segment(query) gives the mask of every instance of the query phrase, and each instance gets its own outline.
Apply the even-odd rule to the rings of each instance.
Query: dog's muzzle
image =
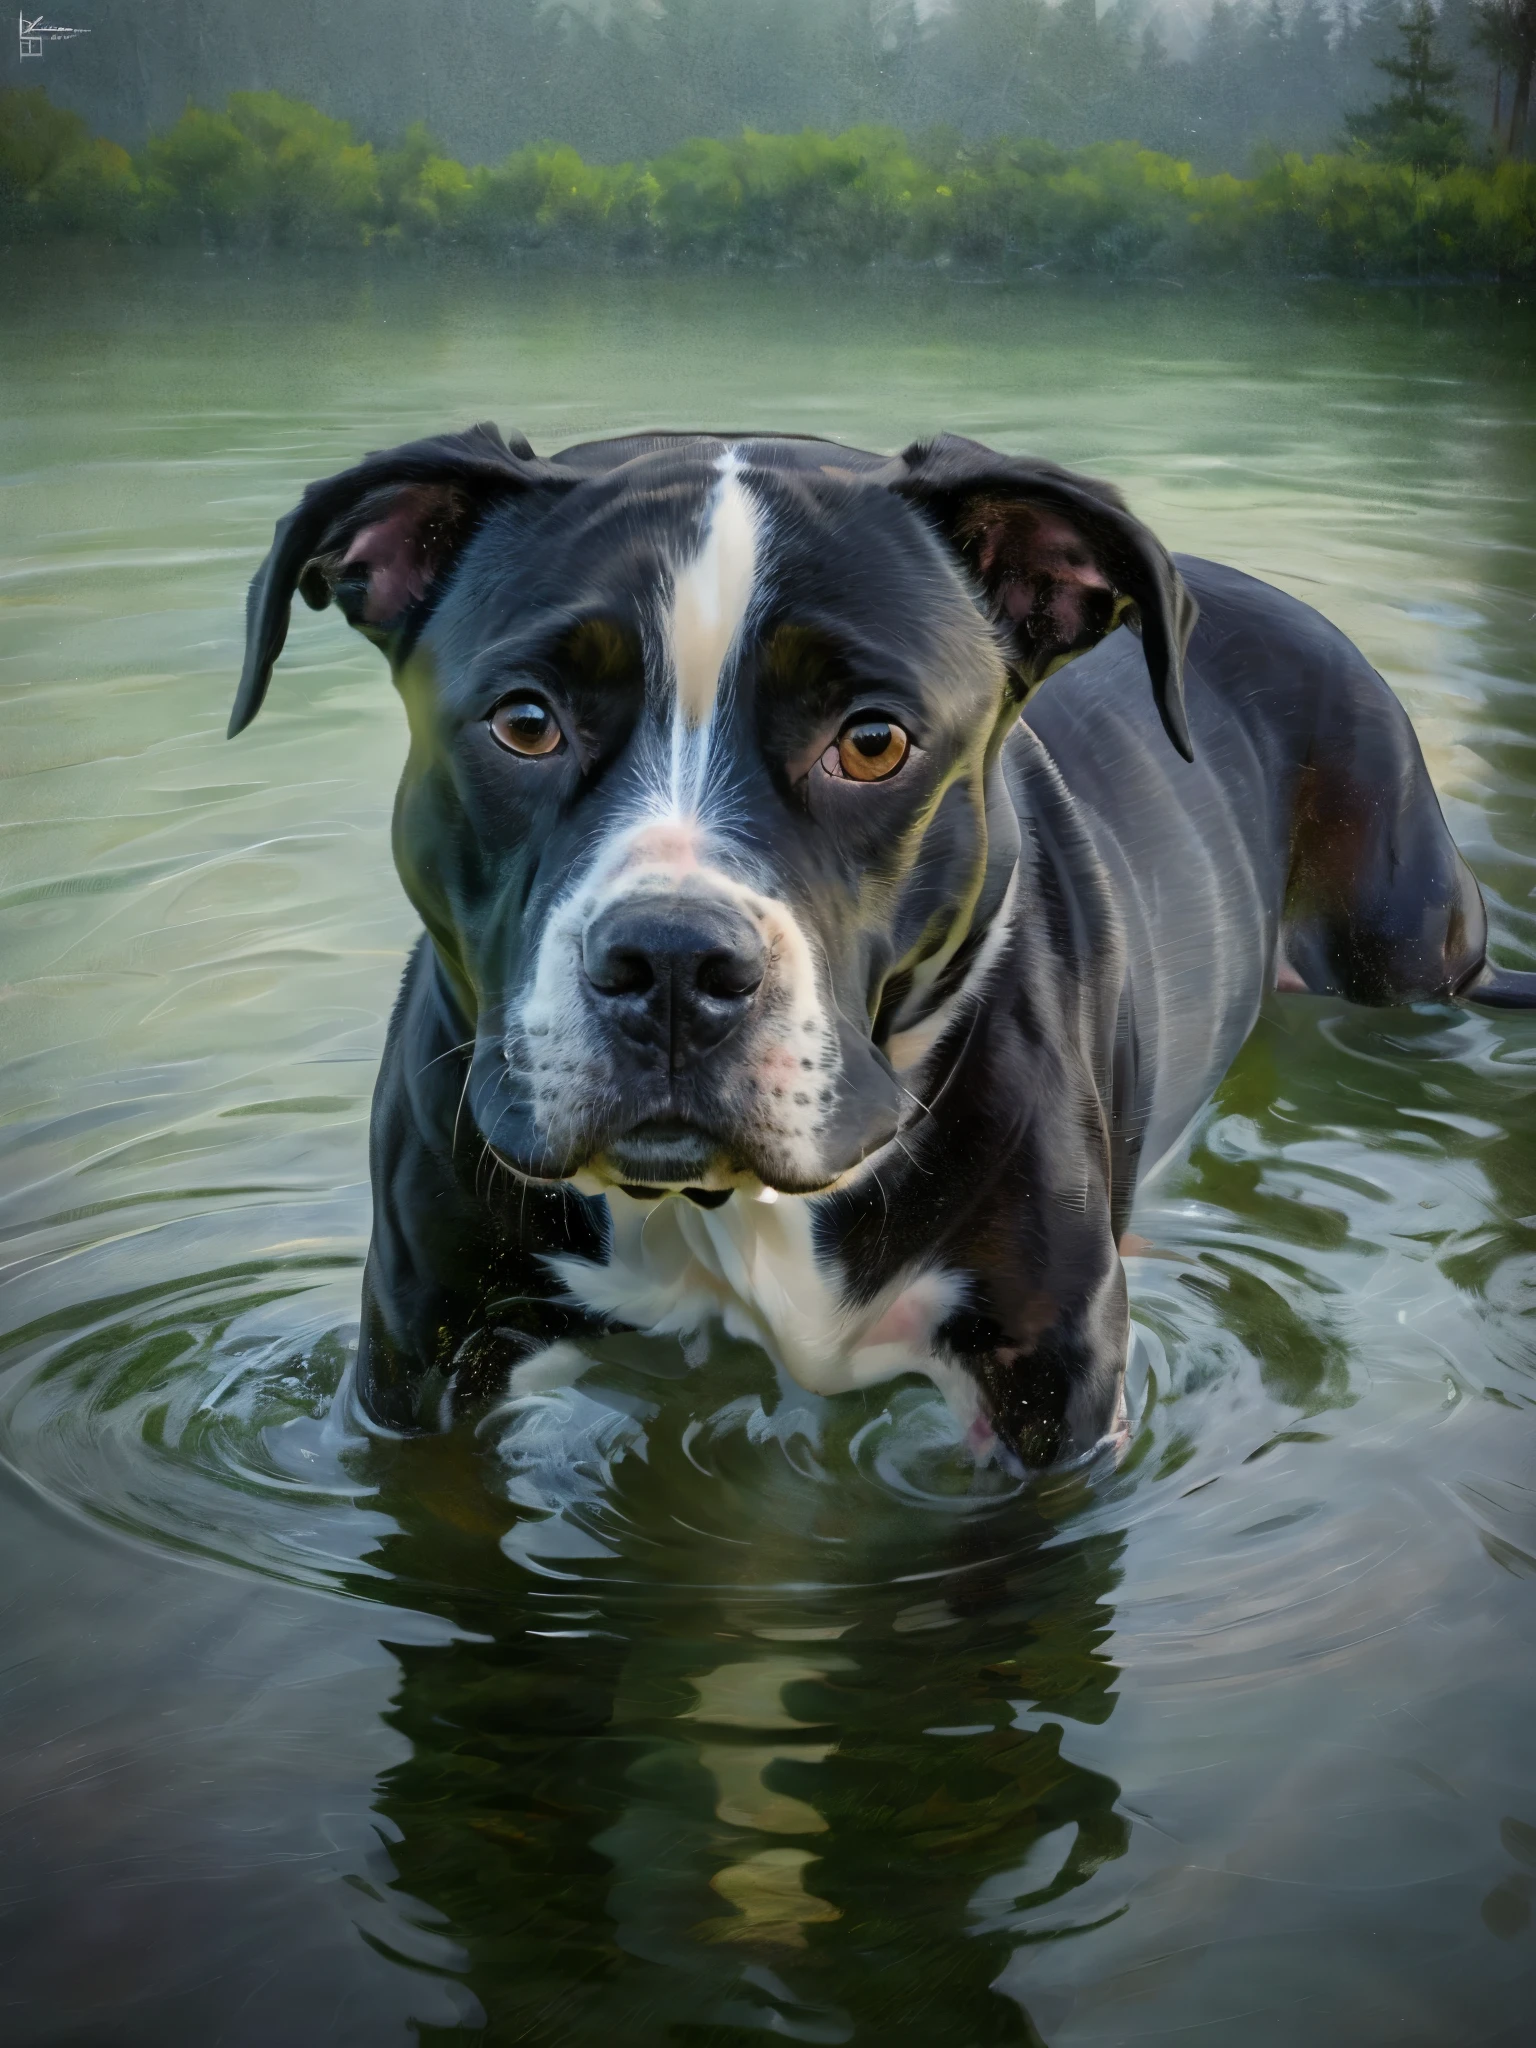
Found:
[[[757,1016],[769,962],[767,945],[743,909],[707,895],[644,895],[612,903],[595,916],[582,935],[581,962],[589,1008],[609,1052],[620,1094],[635,1105],[636,1119],[605,1148],[610,1164],[628,1181],[673,1185],[702,1177],[722,1148],[709,1111],[729,1095],[731,1072],[747,1027]]]

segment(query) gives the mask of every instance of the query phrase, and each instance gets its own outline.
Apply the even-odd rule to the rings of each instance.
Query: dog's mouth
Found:
[[[568,1184],[585,1196],[620,1190],[642,1199],[683,1194],[703,1207],[718,1206],[735,1193],[754,1201],[829,1193],[896,1129],[898,1104],[894,1087],[872,1102],[850,1094],[845,1115],[826,1130],[786,1131],[752,1091],[739,1086],[705,1087],[703,1076],[687,1076],[679,1087],[631,1087],[587,1068],[556,1095],[546,1089],[549,1108],[508,1059],[504,1039],[484,1034],[474,1057],[470,1097],[474,1119],[488,1149],[520,1179]],[[777,1072],[768,1077],[775,1100],[798,1081],[799,1073],[779,1087]]]
[[[723,1143],[713,1132],[686,1119],[674,1116],[655,1116],[644,1119],[604,1145],[603,1163],[621,1184],[657,1189],[719,1186],[722,1178],[732,1179]]]
[[[533,1181],[566,1182],[589,1196],[616,1191],[643,1202],[681,1195],[701,1208],[716,1209],[737,1193],[758,1202],[774,1202],[782,1195],[812,1196],[831,1192],[860,1167],[864,1152],[837,1170],[807,1177],[767,1158],[762,1159],[708,1127],[678,1116],[650,1116],[607,1138],[582,1158],[517,1160],[493,1144],[497,1156],[517,1174]],[[876,1146],[887,1135],[883,1130],[876,1135]]]

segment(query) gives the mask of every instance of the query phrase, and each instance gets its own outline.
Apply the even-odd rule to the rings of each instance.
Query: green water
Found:
[[[389,867],[387,827],[404,726],[378,658],[332,615],[299,615],[263,718],[226,744],[246,578],[304,482],[398,438],[491,417],[539,446],[652,424],[810,429],[886,448],[944,426],[1113,477],[1169,543],[1272,577],[1345,627],[1402,693],[1510,963],[1536,965],[1536,389],[1532,310],[1510,299],[990,289],[945,283],[352,271],[32,254],[9,258],[0,323],[0,1548],[5,1730],[0,1766],[0,2028],[8,2042],[241,2043],[981,2043],[1524,2044],[1536,2004],[1536,1019],[1275,999],[1180,1166],[1142,1196],[1131,1272],[1138,1426],[1120,1472],[1013,1484],[973,1474],[931,1389],[911,1383],[818,1403],[738,1347],[691,1371],[668,1345],[614,1342],[580,1389],[442,1439],[365,1442],[333,1419],[368,1228],[366,1101],[412,921]]]

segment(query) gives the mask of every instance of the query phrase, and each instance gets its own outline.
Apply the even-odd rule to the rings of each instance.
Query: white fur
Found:
[[[601,1101],[610,1085],[607,1048],[584,987],[581,965],[582,935],[593,918],[625,897],[689,895],[727,901],[751,918],[767,946],[768,964],[733,1121],[751,1131],[776,1172],[794,1185],[822,1179],[820,1132],[830,1100],[837,1045],[814,948],[789,905],[754,885],[751,856],[730,834],[728,793],[711,780],[710,740],[715,716],[726,695],[758,589],[766,518],[730,450],[722,457],[695,553],[673,568],[670,599],[658,638],[661,669],[650,681],[666,708],[666,745],[636,797],[545,925],[529,995],[509,1026],[506,1058],[529,1075],[535,1120],[556,1146],[574,1105]]]
[[[766,1188],[756,1202],[741,1194],[717,1209],[703,1209],[681,1197],[648,1203],[605,1189],[612,1221],[611,1256],[605,1265],[567,1256],[547,1261],[575,1301],[596,1315],[646,1331],[695,1340],[713,1321],[741,1340],[756,1343],[798,1384],[822,1396],[867,1387],[915,1370],[933,1379],[982,1456],[992,1447],[972,1376],[933,1350],[934,1333],[965,1300],[965,1281],[954,1273],[906,1268],[867,1306],[849,1308],[814,1253],[812,1203],[802,1197],[778,1202]],[[897,1071],[916,1076],[946,1032],[984,993],[1011,934],[1018,882],[1016,867],[988,932],[961,984],[932,1014],[893,1034],[887,1050]],[[529,1361],[513,1375],[514,1392],[580,1373],[586,1361],[575,1346],[561,1345]],[[877,1172],[883,1147],[848,1175],[849,1182]]]
[[[767,528],[763,512],[729,451],[722,459],[695,553],[673,569],[670,601],[658,635],[667,742],[631,814],[622,817],[545,927],[531,992],[509,1038],[509,1059],[525,1049],[539,1121],[554,1127],[567,1106],[607,1087],[606,1055],[581,983],[581,937],[592,917],[630,896],[696,894],[726,899],[755,921],[769,952],[757,1037],[746,1060],[738,1117],[794,1181],[818,1180],[825,1092],[836,1086],[837,1044],[813,946],[788,905],[755,886],[749,854],[731,839],[725,795],[711,780],[710,739],[761,584]],[[598,1317],[652,1334],[677,1336],[694,1349],[711,1324],[760,1347],[800,1386],[824,1396],[866,1387],[915,1370],[932,1376],[964,1423],[979,1427],[976,1388],[969,1375],[933,1352],[934,1333],[965,1300],[965,1283],[954,1274],[908,1266],[868,1305],[852,1306],[814,1251],[812,1202],[802,1197],[774,1202],[772,1186],[742,1185],[727,1204],[707,1210],[678,1195],[640,1202],[587,1171],[577,1185],[606,1199],[613,1224],[607,1262],[564,1256],[547,1260],[573,1301]],[[967,1006],[980,997],[1010,932],[1016,875],[963,983],[929,1016],[897,1030],[888,1049],[897,1071],[916,1071]],[[515,1397],[578,1377],[588,1360],[576,1346],[561,1343],[525,1362],[512,1376]],[[878,1171],[878,1157],[855,1172]]]
[[[546,1260],[574,1302],[596,1315],[652,1334],[694,1338],[714,1323],[739,1340],[758,1344],[799,1385],[819,1395],[841,1394],[917,1370],[934,1378],[968,1423],[975,1418],[973,1383],[933,1353],[934,1332],[965,1301],[964,1283],[956,1275],[907,1268],[867,1305],[849,1306],[814,1253],[811,1202],[799,1199],[767,1204],[737,1197],[716,1209],[704,1209],[678,1195],[646,1203],[610,1189],[611,1253],[606,1264],[564,1255]],[[512,1376],[515,1395],[575,1375],[584,1361],[574,1346],[560,1345],[524,1363]]]
[[[674,681],[677,725],[697,731],[710,725],[723,679],[747,619],[755,588],[761,510],[742,482],[733,457],[728,455],[723,461],[698,553],[674,573],[672,600],[666,623],[666,639]]]

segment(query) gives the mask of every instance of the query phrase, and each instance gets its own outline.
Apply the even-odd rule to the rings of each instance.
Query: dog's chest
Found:
[[[810,1202],[793,1198],[770,1204],[737,1197],[716,1209],[703,1209],[679,1195],[648,1203],[610,1192],[611,1240],[606,1263],[565,1256],[547,1261],[576,1302],[607,1321],[652,1333],[688,1338],[717,1322],[733,1337],[760,1345],[799,1385],[821,1395],[840,1393],[916,1370],[948,1378],[932,1347],[936,1330],[964,1300],[965,1287],[957,1275],[905,1268],[868,1304],[848,1304],[836,1262],[817,1250]]]

